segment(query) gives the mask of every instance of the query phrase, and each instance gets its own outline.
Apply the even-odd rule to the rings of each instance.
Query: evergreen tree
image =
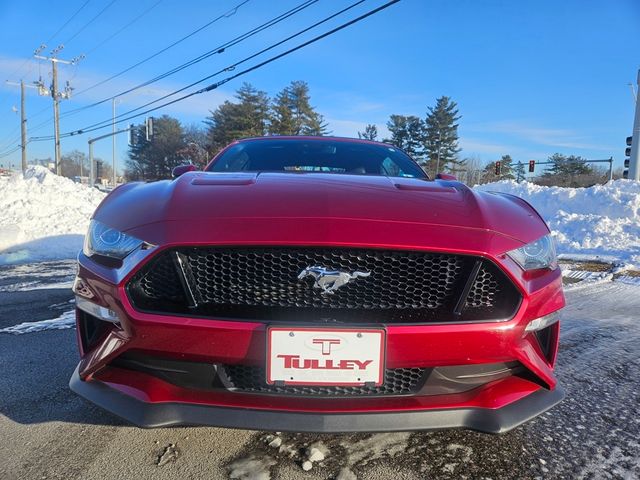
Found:
[[[555,153],[547,159],[553,164],[545,171],[544,176],[553,176],[570,177],[576,175],[592,174],[593,170],[585,161],[582,157],[573,155],[566,156],[559,153]]]
[[[377,141],[378,133],[376,125],[372,124],[367,124],[365,128],[364,132],[358,132],[358,136],[360,139],[364,139],[373,141]]]
[[[272,105],[272,121],[270,131],[272,134],[283,135],[324,135],[328,133],[327,126],[322,115],[315,111],[310,102],[310,97],[308,84],[303,81],[294,81],[278,93]]]
[[[517,181],[522,181],[524,180],[526,175],[525,168],[525,164],[522,162],[518,162],[515,166],[513,170]]]
[[[269,99],[266,93],[258,90],[248,83],[244,83],[237,91],[235,96],[238,101],[237,103],[226,101],[215,110],[205,121],[208,126],[208,142],[215,153],[233,141],[242,138],[267,135],[270,121]]]
[[[501,164],[501,172],[499,176],[499,180],[515,179],[514,172],[513,161],[510,155],[503,155],[500,160]]]
[[[447,170],[453,172],[457,171],[464,164],[464,160],[458,160],[458,154],[461,150],[458,146],[458,125],[457,121],[461,118],[458,113],[457,104],[445,95],[436,100],[436,107],[428,107],[428,112],[425,121],[425,130],[424,147],[428,162],[429,171],[436,173],[440,173],[435,170]]]
[[[173,168],[183,163],[184,159],[180,152],[184,147],[184,139],[183,128],[177,119],[165,115],[154,119],[154,137],[147,142],[144,124],[137,126],[133,132],[134,144],[130,147],[129,158],[126,163],[127,167],[126,175],[129,179],[136,180],[142,179],[147,180],[170,178]]]
[[[415,116],[391,115],[390,119],[387,123],[387,127],[391,134],[391,138],[382,141],[396,146],[401,149],[409,155],[415,160],[419,162],[423,159],[424,127],[424,123],[420,118]]]

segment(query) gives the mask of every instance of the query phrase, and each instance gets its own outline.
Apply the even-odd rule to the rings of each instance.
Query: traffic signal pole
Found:
[[[88,140],[90,170],[89,183],[91,187],[95,184],[96,176],[95,164],[94,160],[93,151],[93,145],[96,141],[112,137],[121,133],[128,132],[136,128],[133,125],[127,128],[119,130],[94,138]]]
[[[631,149],[629,159],[629,169],[628,178],[636,181],[640,180],[640,101],[639,96],[636,97],[635,114],[632,135]],[[637,82],[639,90],[640,92],[640,68],[638,71]]]

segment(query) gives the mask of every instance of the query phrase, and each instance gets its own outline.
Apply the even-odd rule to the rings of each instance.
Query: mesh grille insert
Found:
[[[389,369],[385,370],[385,377],[384,384],[378,387],[372,386],[303,386],[291,385],[279,386],[266,384],[266,377],[265,368],[242,365],[224,365],[219,367],[219,372],[223,377],[223,381],[229,389],[242,392],[253,393],[265,393],[312,396],[330,396],[399,395],[416,393],[424,384],[427,375],[430,369],[422,368],[411,368]]]

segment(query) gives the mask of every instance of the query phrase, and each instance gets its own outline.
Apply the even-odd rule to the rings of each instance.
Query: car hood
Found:
[[[416,224],[447,228],[465,229],[470,235],[475,231],[492,231],[526,244],[549,232],[546,225],[529,205],[517,197],[474,191],[460,182],[374,176],[310,173],[224,173],[190,172],[172,181],[126,184],[113,191],[96,211],[94,218],[122,231],[128,231],[159,222],[195,225],[210,225],[232,220],[246,223],[272,221],[297,220],[341,224],[351,221],[366,221],[373,225]]]

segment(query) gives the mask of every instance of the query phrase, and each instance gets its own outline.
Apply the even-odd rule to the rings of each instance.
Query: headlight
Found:
[[[86,236],[83,250],[86,256],[91,256],[96,254],[121,260],[134,250],[144,243],[143,241],[114,229],[107,226],[93,219],[90,224],[88,232]]]
[[[556,267],[557,261],[553,239],[549,235],[545,235],[537,240],[524,246],[508,252],[506,254],[515,261],[525,270],[530,270],[548,268],[552,269]]]

